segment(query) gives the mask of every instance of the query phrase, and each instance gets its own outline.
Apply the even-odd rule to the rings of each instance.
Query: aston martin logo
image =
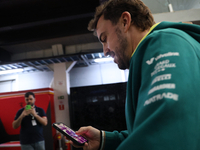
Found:
[[[154,59],[154,57],[150,58],[152,59],[146,61],[147,64],[150,65],[153,63]]]

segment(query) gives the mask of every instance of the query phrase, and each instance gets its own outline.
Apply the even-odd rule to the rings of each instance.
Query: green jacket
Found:
[[[136,49],[130,61],[129,76],[127,86],[126,115],[127,131],[117,132],[105,132],[104,150],[110,150],[114,149],[121,150],[200,150],[200,26],[181,23],[161,22],[154,28],[152,28],[148,35],[142,40]]]

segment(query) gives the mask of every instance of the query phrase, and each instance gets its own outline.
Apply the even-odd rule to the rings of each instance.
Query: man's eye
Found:
[[[33,99],[31,97],[30,99],[26,99],[26,101],[31,100]]]
[[[108,37],[103,37],[102,40],[102,42],[106,42],[107,38]]]

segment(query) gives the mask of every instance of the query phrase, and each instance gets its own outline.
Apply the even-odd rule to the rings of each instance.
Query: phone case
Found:
[[[26,105],[26,110],[31,109],[31,105]]]
[[[74,131],[66,125],[64,123],[60,122],[58,123],[53,123],[52,126],[57,130],[63,134],[65,136],[72,141],[73,141],[74,144],[79,146],[83,146],[86,141],[87,143],[87,140],[83,137],[79,135],[76,135],[75,132],[76,131]]]

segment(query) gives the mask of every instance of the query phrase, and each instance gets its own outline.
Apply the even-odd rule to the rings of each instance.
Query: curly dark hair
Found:
[[[89,22],[88,26],[88,30],[93,31],[95,31],[99,18],[103,15],[105,20],[109,20],[111,21],[113,25],[116,25],[117,24],[122,13],[126,11],[130,13],[131,15],[131,20],[132,24],[142,31],[143,31],[152,27],[155,23],[154,19],[150,10],[141,0],[110,0],[105,2],[96,8],[96,11],[93,19]]]

